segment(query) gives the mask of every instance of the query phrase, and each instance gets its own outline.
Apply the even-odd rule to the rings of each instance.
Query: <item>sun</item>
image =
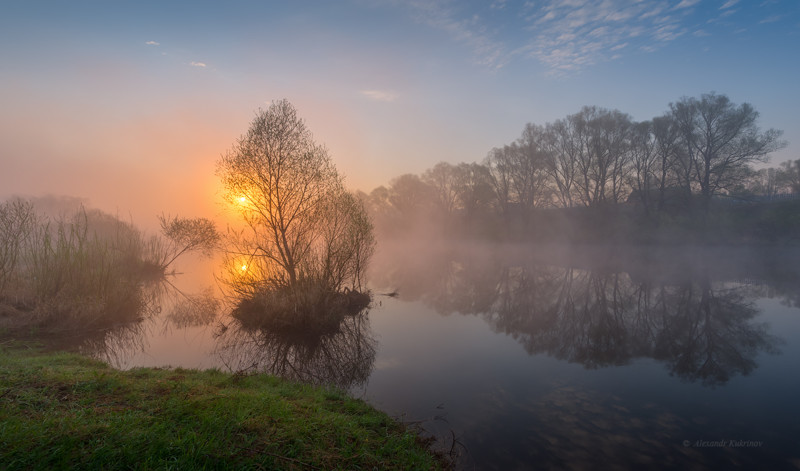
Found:
[[[241,204],[245,204],[247,201],[247,200],[246,196],[241,196],[238,198],[238,202]]]

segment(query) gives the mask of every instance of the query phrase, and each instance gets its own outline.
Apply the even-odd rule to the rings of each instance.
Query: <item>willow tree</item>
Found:
[[[374,248],[371,223],[362,205],[346,191],[325,147],[316,143],[294,107],[286,100],[274,102],[267,110],[259,110],[249,129],[219,161],[217,172],[222,181],[225,200],[241,215],[246,227],[239,233],[229,254],[236,263],[246,290],[251,294],[270,289],[303,287],[326,291],[356,290],[361,288],[366,263]]]

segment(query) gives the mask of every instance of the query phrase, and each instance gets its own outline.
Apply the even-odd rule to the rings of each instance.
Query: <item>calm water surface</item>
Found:
[[[441,447],[459,452],[458,466],[465,469],[630,469],[729,469],[735,465],[753,469],[800,469],[800,308],[800,256],[794,251],[773,249],[756,252],[675,248],[654,253],[608,249],[462,246],[420,250],[384,246],[374,262],[373,287],[376,293],[399,291],[398,298],[378,295],[370,311],[345,319],[336,332],[310,338],[244,330],[224,316],[224,304],[215,304],[203,287],[214,283],[200,276],[175,277],[174,284],[185,294],[163,294],[153,320],[79,344],[81,349],[123,368],[165,365],[269,372],[304,381],[336,385],[438,438]]]

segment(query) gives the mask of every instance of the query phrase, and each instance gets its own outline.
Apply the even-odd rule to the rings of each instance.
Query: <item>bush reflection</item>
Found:
[[[343,389],[364,385],[371,374],[375,358],[377,342],[372,333],[367,309],[358,313],[343,316],[337,325],[322,330],[306,329],[293,330],[246,326],[236,320],[231,320],[229,324],[221,325],[217,333],[216,353],[229,370],[237,372],[263,372],[298,381],[337,387]]]

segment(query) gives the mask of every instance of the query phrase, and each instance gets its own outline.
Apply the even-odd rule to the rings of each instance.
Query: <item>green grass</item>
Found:
[[[46,353],[26,345],[7,343],[0,347],[0,469],[297,469],[441,469],[445,464],[428,450],[417,434],[361,401],[340,392],[281,380],[267,375],[234,375],[215,370],[151,369],[115,370],[100,362],[68,353]]]

